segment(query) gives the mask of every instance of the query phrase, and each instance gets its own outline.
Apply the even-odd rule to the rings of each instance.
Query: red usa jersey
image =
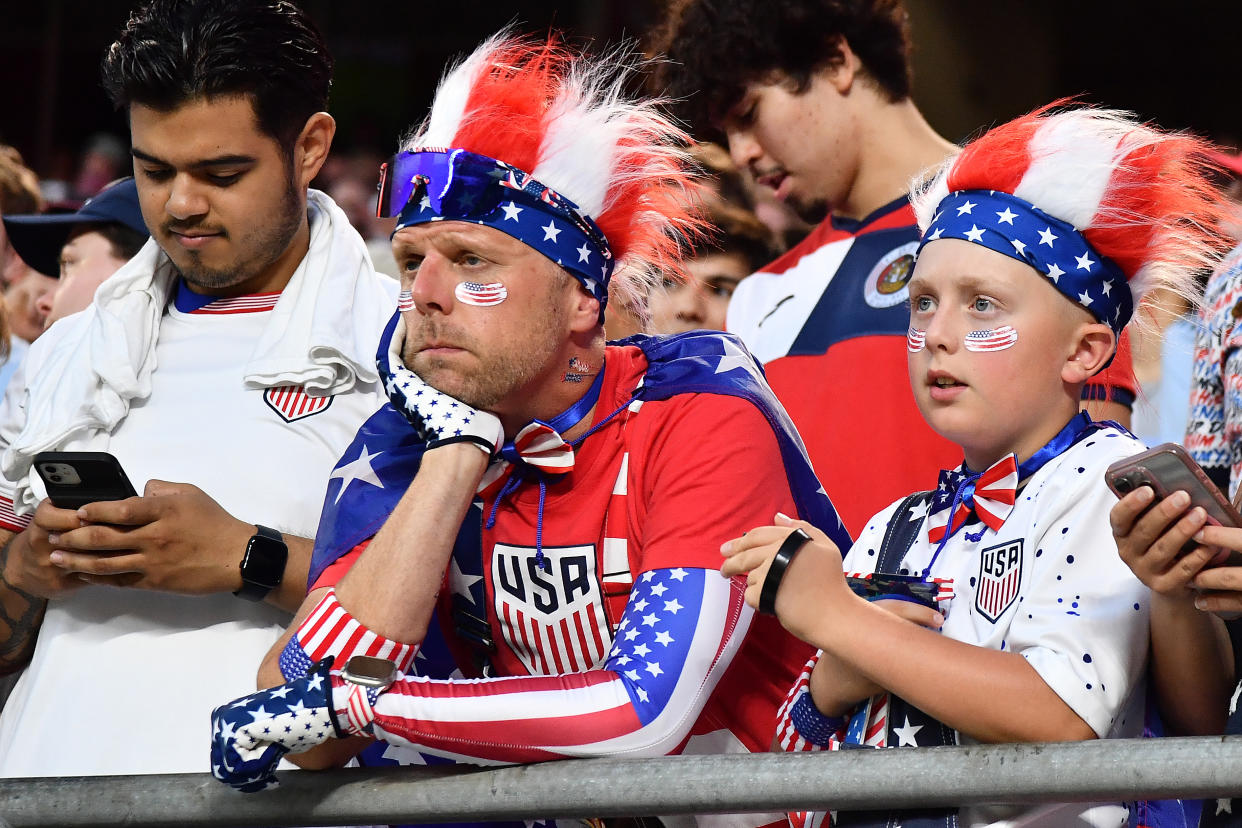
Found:
[[[527,483],[495,505],[503,479],[484,492],[484,516],[496,509],[494,527],[484,530],[484,585],[493,639],[500,645],[492,663],[498,672],[509,675],[578,672],[601,666],[619,636],[625,644],[627,631],[619,630],[636,581],[654,570],[701,569],[719,583],[720,544],[758,525],[770,523],[778,510],[793,515],[794,507],[771,429],[753,405],[733,397],[699,394],[633,404],[580,446],[574,473],[547,487],[541,523],[538,486]],[[723,674],[721,698],[728,698],[728,708],[709,700],[695,733],[729,729],[750,750],[767,750],[778,704],[809,649],[783,631],[772,618],[755,618],[731,669]],[[596,412],[597,422],[627,403],[647,364],[638,348],[612,348],[608,350],[607,371]],[[540,533],[547,567],[536,566]],[[739,594],[730,596],[732,611],[742,615]],[[655,625],[646,606],[639,624]],[[669,599],[657,597],[651,608],[660,611]]]
[[[528,481],[496,503],[504,478],[484,490],[482,561],[454,560],[442,591],[439,617],[446,620],[458,664],[469,665],[476,653],[468,639],[494,641],[488,678],[453,680],[406,676],[377,699],[374,730],[382,740],[432,754],[477,763],[539,761],[558,757],[767,750],[782,695],[811,651],[781,629],[775,619],[757,616],[743,601],[743,582],[719,576],[721,543],[771,519],[778,510],[793,515],[794,501],[772,428],[756,407],[742,399],[714,394],[684,394],[635,406],[629,400],[647,365],[639,348],[609,347],[595,423],[621,410],[577,448],[575,471],[547,485],[541,511],[539,485]],[[358,550],[325,570],[315,587],[326,586],[346,568]],[[463,600],[473,611],[463,618]]]
[[[769,383],[799,430],[816,472],[851,535],[858,532],[873,514],[903,494],[927,488],[940,468],[953,468],[961,461],[961,449],[934,432],[919,415],[910,386],[904,341],[909,321],[907,285],[913,271],[919,233],[910,204],[903,195],[860,221],[831,216],[794,248],[741,283],[729,305],[727,329],[740,336],[765,369]],[[1115,399],[1128,405],[1133,402],[1135,387],[1128,348],[1121,350],[1111,367],[1084,389],[1084,399]]]

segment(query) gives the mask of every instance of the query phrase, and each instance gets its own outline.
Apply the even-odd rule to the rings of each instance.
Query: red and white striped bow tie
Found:
[[[1018,479],[1018,467],[1014,454],[1010,453],[977,476],[968,476],[957,470],[941,472],[939,488],[933,500],[932,511],[928,518],[928,537],[930,542],[939,543],[946,533],[951,535],[964,525],[972,510],[982,522],[995,531],[999,531],[1015,504]],[[958,506],[953,512],[951,526],[948,513],[956,500]]]
[[[571,471],[574,466],[574,449],[552,427],[540,421],[534,421],[525,426],[511,441],[503,446],[500,453],[502,458],[516,464],[523,463],[557,475]]]

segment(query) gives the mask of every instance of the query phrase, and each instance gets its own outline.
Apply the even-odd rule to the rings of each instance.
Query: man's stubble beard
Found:
[[[831,206],[826,200],[818,198],[803,200],[788,200],[788,205],[801,220],[813,226],[817,225],[826,219],[831,211]]]
[[[463,331],[446,327],[436,319],[423,317],[419,336],[411,337],[408,333],[402,356],[406,366],[435,388],[476,409],[491,411],[516,390],[530,383],[551,367],[551,363],[564,345],[562,337],[566,327],[566,311],[550,290],[544,305],[548,312],[530,324],[539,334],[518,345],[502,343],[491,353],[480,353],[477,342]],[[411,346],[411,342],[423,342],[430,338],[430,333],[470,352],[478,359],[477,367],[468,373],[450,365],[452,361],[432,356],[424,357]]]
[[[185,251],[189,262],[184,266],[174,263],[183,278],[189,283],[208,291],[225,289],[244,283],[262,273],[285,253],[299,229],[304,213],[290,169],[284,197],[278,202],[284,209],[273,223],[253,230],[241,229],[244,234],[236,240],[235,247],[244,251],[253,251],[254,258],[237,262],[225,270],[209,268],[198,263],[199,255],[193,251]],[[227,240],[233,241],[231,234]]]

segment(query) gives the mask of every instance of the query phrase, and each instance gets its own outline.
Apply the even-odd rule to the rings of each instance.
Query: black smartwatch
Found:
[[[233,593],[244,599],[257,602],[263,600],[270,592],[281,584],[288,556],[288,548],[280,532],[264,526],[256,525],[257,532],[249,540],[240,565],[242,587]]]

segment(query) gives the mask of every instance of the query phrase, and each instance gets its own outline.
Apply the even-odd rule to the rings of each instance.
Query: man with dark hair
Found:
[[[960,451],[929,429],[917,412],[908,382],[903,340],[908,326],[907,290],[919,234],[906,196],[911,181],[958,149],[931,128],[911,99],[910,40],[906,10],[898,0],[674,0],[653,45],[670,58],[661,79],[697,128],[723,130],[735,162],[808,221],[822,221],[806,239],[741,284],[729,307],[727,329],[739,335],[765,367],[768,379],[802,434],[817,472],[852,533],[894,497],[918,488],[929,472],[956,464]],[[1113,368],[1084,388],[1084,400],[1117,397],[1123,404],[1104,404],[1092,413],[1127,419],[1135,388],[1125,339]]]
[[[332,63],[319,32],[288,0],[156,0],[134,13],[103,61],[104,83],[116,105],[129,113],[138,201],[153,240],[100,287],[89,309],[59,322],[33,346],[26,360],[27,394],[0,416],[0,540],[0,669],[27,668],[0,718],[0,776],[206,771],[201,749],[201,723],[218,699],[254,687],[254,668],[304,597],[311,544],[329,472],[357,429],[383,402],[374,359],[379,329],[392,311],[395,285],[373,271],[362,240],[333,201],[308,187],[329,151],[336,125],[326,111]],[[106,450],[117,458],[142,496],[64,510],[41,498],[37,452]],[[135,689],[134,680],[175,675],[186,692],[158,699]]]

